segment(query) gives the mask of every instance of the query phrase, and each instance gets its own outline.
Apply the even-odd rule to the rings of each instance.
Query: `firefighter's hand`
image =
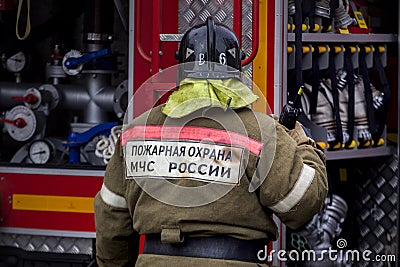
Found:
[[[279,122],[279,116],[275,114],[271,114],[268,116],[271,116],[275,121]]]
[[[288,134],[296,141],[298,145],[303,144],[314,144],[314,141],[310,138],[307,135],[304,130],[302,124],[297,121],[296,121],[294,129],[290,130],[288,130]]]

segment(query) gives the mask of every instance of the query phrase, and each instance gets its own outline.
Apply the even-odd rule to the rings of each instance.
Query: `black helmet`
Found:
[[[233,31],[224,25],[215,23],[210,16],[204,24],[197,25],[191,28],[184,34],[180,43],[179,51],[177,52],[176,57],[179,61],[179,75],[178,80],[180,81],[185,78],[212,78],[217,79],[234,78],[241,79],[241,61],[245,55],[240,49],[239,41]]]

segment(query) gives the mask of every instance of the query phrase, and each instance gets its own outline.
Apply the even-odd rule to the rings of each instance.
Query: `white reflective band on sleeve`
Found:
[[[114,207],[121,208],[127,208],[127,204],[125,198],[121,196],[116,194],[111,191],[103,184],[100,193],[100,195],[104,202],[109,205]]]
[[[315,173],[315,169],[309,166],[304,164],[301,172],[299,176],[297,181],[292,189],[285,198],[276,204],[268,208],[274,211],[279,213],[283,213],[287,212],[295,206],[302,198],[313,180]]]

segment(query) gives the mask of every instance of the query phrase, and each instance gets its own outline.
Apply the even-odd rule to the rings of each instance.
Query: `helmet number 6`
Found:
[[[226,54],[224,53],[220,53],[219,58],[219,63],[223,65],[226,65]]]

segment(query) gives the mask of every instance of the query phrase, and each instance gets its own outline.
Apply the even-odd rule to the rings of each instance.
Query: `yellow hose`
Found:
[[[19,0],[18,5],[17,15],[16,22],[16,37],[20,40],[26,40],[29,35],[31,30],[30,13],[30,0],[27,0],[27,12],[26,25],[25,32],[24,36],[21,37],[19,33],[19,18],[20,18],[23,1],[24,0]]]

